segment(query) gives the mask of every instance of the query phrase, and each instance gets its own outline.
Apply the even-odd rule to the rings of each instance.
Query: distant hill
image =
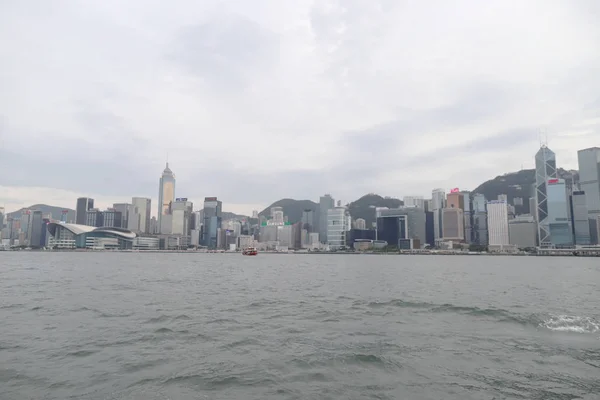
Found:
[[[528,199],[534,196],[535,173],[535,169],[525,169],[520,171],[506,174],[498,176],[483,183],[472,191],[483,194],[487,200],[495,200],[501,194],[506,194],[510,204],[514,204],[514,199],[519,197],[523,199],[523,206],[515,206],[516,214],[525,214],[530,212]],[[577,170],[566,170],[558,168],[558,176],[566,181],[568,186],[579,183],[579,175]]]
[[[403,205],[402,201],[398,199],[389,197],[383,197],[379,195],[371,193],[363,196],[357,200],[347,205],[348,209],[353,220],[360,218],[365,219],[367,227],[371,227],[375,220],[375,207],[380,207],[397,208]]]
[[[319,204],[309,200],[297,200],[286,198],[277,201],[269,206],[259,213],[259,217],[260,216],[270,217],[270,211],[272,207],[282,207],[284,213],[288,218],[289,223],[295,223],[301,221],[302,217],[302,214],[305,209],[310,209],[317,213],[319,209]]]
[[[36,204],[29,207],[26,207],[16,211],[7,214],[8,217],[13,218],[20,219],[22,212],[26,210],[37,210],[41,211],[43,215],[51,214],[53,219],[60,220],[62,216],[62,210],[68,210],[67,217],[67,221],[75,221],[76,211],[72,209],[61,207],[52,206],[44,204]]]

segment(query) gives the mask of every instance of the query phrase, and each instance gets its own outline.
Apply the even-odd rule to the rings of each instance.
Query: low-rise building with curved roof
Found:
[[[47,229],[51,236],[49,242],[49,246],[53,248],[64,249],[86,248],[91,249],[131,249],[133,241],[136,237],[136,233],[126,229],[111,227],[96,227],[84,225],[67,223],[59,221],[50,221],[47,225]]]

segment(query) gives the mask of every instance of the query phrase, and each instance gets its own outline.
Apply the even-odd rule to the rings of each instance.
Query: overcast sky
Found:
[[[112,0],[92,1],[0,0],[0,204],[10,210],[40,202],[74,209],[77,196],[92,196],[100,206],[130,200],[131,196],[152,197],[155,209],[159,181],[167,156],[177,178],[176,195],[201,203],[204,196],[219,196],[227,211],[249,213],[283,197],[317,200],[325,192],[347,203],[370,191],[389,196],[429,195],[434,187],[470,189],[499,174],[531,167],[543,128],[562,168],[577,168],[576,150],[600,144],[600,0],[458,1],[340,0]]]

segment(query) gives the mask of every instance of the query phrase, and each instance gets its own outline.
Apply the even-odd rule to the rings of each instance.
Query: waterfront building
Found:
[[[586,200],[586,195],[584,191],[574,191],[570,197],[570,204],[572,219],[572,232],[574,240],[574,244],[578,246],[591,245],[590,222]]]
[[[33,210],[30,215],[29,230],[30,234],[29,239],[29,245],[33,247],[45,247],[45,237],[44,232],[46,229],[46,225],[43,218],[42,212],[38,210]]]
[[[157,220],[157,224],[162,234],[167,232],[163,232],[163,228],[167,228],[171,226],[171,224],[166,224],[162,221],[164,216],[170,214],[170,205],[175,199],[175,185],[176,181],[175,176],[169,167],[169,163],[167,162],[159,181],[158,209]]]
[[[444,208],[442,211],[442,221],[443,233],[442,237],[444,241],[460,242],[464,242],[464,211],[460,208]],[[464,197],[460,196],[456,199],[461,199]],[[451,205],[450,201],[447,205]]]
[[[508,221],[509,233],[509,243],[520,249],[535,248],[537,245],[537,226],[534,218],[530,215],[520,215],[511,220]]]
[[[556,179],[557,175],[555,153],[548,148],[547,146],[543,145],[536,154],[535,158],[536,180],[535,194],[536,202],[536,219],[538,222],[538,237],[540,247],[548,247],[552,246],[548,212],[547,185],[549,180]]]
[[[487,203],[487,223],[489,235],[488,238],[488,246],[501,247],[510,245],[508,219],[508,205],[505,201],[495,200]]]
[[[347,222],[347,212],[346,207],[338,206],[328,210],[327,217],[327,242],[331,250],[337,250],[344,249],[346,245],[346,235],[348,230],[346,226]]]
[[[572,226],[570,216],[569,204],[566,185],[564,179],[548,179],[546,187],[547,211],[547,218],[546,218],[549,236],[549,244],[553,247],[568,247],[573,245],[573,239]]]
[[[585,194],[586,204],[590,229],[590,240],[591,244],[600,244],[600,231],[597,226],[597,222],[600,215],[600,147],[583,149],[578,151],[578,161],[580,188]]]
[[[335,202],[330,194],[326,194],[320,197],[319,204],[319,231],[320,241],[323,243],[328,243],[327,235],[328,233],[328,211],[335,207]]]
[[[54,248],[63,249],[88,248],[111,247],[121,249],[132,249],[133,240],[137,235],[133,232],[122,228],[100,227],[96,227],[84,225],[72,224],[57,222],[49,222],[47,225],[48,232],[51,236],[49,240],[49,246]]]
[[[204,201],[203,216],[202,237],[201,244],[211,249],[217,248],[218,229],[220,229],[222,220],[222,202],[217,199],[217,197],[205,197]]]
[[[193,224],[193,203],[186,198],[178,198],[170,204],[171,223],[172,221],[171,234],[187,236],[191,235],[191,232]]]

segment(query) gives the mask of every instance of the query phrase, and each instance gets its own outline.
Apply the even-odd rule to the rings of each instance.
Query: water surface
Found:
[[[187,254],[0,252],[0,399],[497,399],[600,399],[600,262],[593,258],[415,256],[275,255]]]

